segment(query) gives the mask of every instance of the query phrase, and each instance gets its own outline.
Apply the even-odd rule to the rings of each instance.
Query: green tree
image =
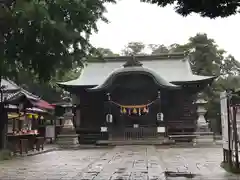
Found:
[[[54,77],[52,77],[50,81],[46,82],[41,82],[37,77],[25,70],[23,70],[19,71],[19,74],[17,79],[13,79],[18,85],[32,93],[51,103],[56,102],[61,100],[61,96],[63,92],[63,90],[56,85],[56,82],[73,80],[74,79],[78,78],[80,76],[81,70],[80,68],[75,68],[77,69],[73,69],[66,72],[62,75],[58,75]]]
[[[96,22],[100,19],[107,21],[103,16],[105,10],[104,3],[109,2],[113,2],[113,0],[90,0],[86,1],[72,0],[59,0],[55,1],[47,0],[34,0],[30,1],[24,0],[14,1],[12,4],[1,4],[0,9],[1,40],[0,55],[0,76],[17,76],[19,69],[25,69],[36,74],[38,79],[47,80],[58,71],[66,71],[72,68],[72,65],[77,63],[78,65],[82,65],[82,59],[92,53],[94,48],[89,43],[89,37],[93,30],[97,31]]]
[[[197,13],[204,17],[216,18],[217,17],[226,17],[238,13],[238,10],[240,6],[240,1],[238,0],[220,0],[216,1],[208,0],[161,0],[141,0],[142,2],[146,2],[159,5],[159,6],[164,7],[168,5],[173,5],[176,12],[184,16],[186,16],[192,13]]]
[[[150,44],[148,46],[151,50],[151,54],[154,55],[160,54],[163,53],[168,53],[169,51],[168,47],[165,47],[167,46],[160,44],[162,45]]]
[[[65,72],[72,69],[76,65],[82,65],[84,58],[90,56],[94,51],[94,49],[89,42],[89,37],[93,31],[97,31],[97,27],[96,23],[100,19],[107,22],[103,15],[105,11],[104,4],[108,2],[114,2],[114,0],[54,0],[56,1],[48,0],[20,0],[16,1],[12,0],[2,0],[0,3],[0,80],[2,77],[17,78],[20,71],[27,71],[31,76],[35,77],[42,82],[45,82],[49,80],[57,74],[61,75]],[[6,142],[6,131],[7,115],[2,101],[0,104],[0,130],[1,136],[0,149],[5,148]]]
[[[113,52],[113,51],[107,48],[98,48],[96,49],[99,54],[104,57],[111,57],[118,56],[120,55]]]
[[[129,42],[122,51],[122,54],[127,56],[130,55],[141,55],[146,54],[142,51],[145,49],[145,44],[144,44],[141,42]]]

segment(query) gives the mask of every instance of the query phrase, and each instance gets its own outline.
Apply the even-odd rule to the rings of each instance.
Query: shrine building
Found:
[[[213,82],[216,76],[202,76],[193,74],[189,61],[189,57],[181,53],[176,53],[172,54],[149,55],[143,56],[126,56],[97,58],[89,60],[83,69],[79,78],[71,81],[59,83],[59,85],[72,94],[76,106],[74,112],[74,123],[76,131],[79,135],[80,143],[91,142],[93,143],[99,140],[121,140],[138,139],[159,138],[159,136],[166,137],[171,134],[192,133],[196,131],[196,123],[197,119],[196,106],[197,95]]]

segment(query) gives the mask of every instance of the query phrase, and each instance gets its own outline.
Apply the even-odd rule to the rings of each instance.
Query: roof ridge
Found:
[[[42,99],[40,97],[22,88],[20,90],[21,92],[30,96],[32,96],[37,99]]]
[[[134,55],[135,58],[139,61],[144,61],[161,60],[174,60],[178,59],[181,60],[185,59],[188,55],[184,52],[177,52],[173,53],[163,53],[155,55]],[[104,57],[96,57],[89,59],[90,60],[86,62],[88,63],[89,62],[100,62],[98,63],[105,62],[120,62],[124,61],[124,62],[132,58],[132,56],[106,56]]]

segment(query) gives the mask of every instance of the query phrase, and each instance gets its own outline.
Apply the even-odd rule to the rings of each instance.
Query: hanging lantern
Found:
[[[144,107],[143,112],[146,113],[147,111],[146,107]]]
[[[42,116],[39,118],[42,120],[45,118]]]
[[[149,111],[147,107],[144,107],[143,111],[144,113],[148,113]]]
[[[126,108],[123,108],[122,110],[123,114],[126,114],[127,110],[126,112]]]
[[[129,107],[128,112],[128,114],[131,115],[131,109]]]
[[[32,117],[32,114],[28,114],[27,118],[28,117],[30,119],[32,119],[33,115]]]
[[[157,121],[163,121],[163,113],[157,113]]]
[[[135,107],[133,110],[134,115],[135,114],[137,114],[137,111]]]
[[[106,117],[106,122],[108,123],[112,123],[113,119],[112,114],[107,114]]]
[[[38,117],[38,114],[35,114],[34,117],[36,119],[38,119],[39,115]]]
[[[149,112],[149,108],[147,106],[146,111],[147,114]]]

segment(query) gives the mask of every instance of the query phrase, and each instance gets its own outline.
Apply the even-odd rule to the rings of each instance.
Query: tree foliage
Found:
[[[81,65],[83,57],[85,57],[92,53],[93,48],[89,42],[89,37],[93,30],[97,31],[96,22],[100,19],[106,21],[102,14],[105,12],[104,3],[109,2],[114,2],[114,0],[42,0],[18,0],[11,3],[2,3],[5,2],[12,2],[10,1],[1,1],[0,12],[0,46],[0,74],[3,76],[12,76],[16,77],[18,73],[22,68],[36,75],[40,80],[47,80],[59,71],[65,71],[71,69],[73,65]]]
[[[68,81],[75,79],[79,77],[81,72],[81,68],[75,68],[68,71],[67,71],[63,74],[58,73],[47,82],[45,82],[39,81],[39,79],[28,71],[23,69],[20,70],[17,78],[11,79],[15,82],[21,87],[49,102],[53,103],[61,100],[61,97],[64,91],[59,87],[55,84],[57,83],[55,82]]]
[[[98,47],[100,48],[96,48],[96,50],[95,54],[92,55],[97,57],[98,56],[108,57],[111,56],[111,57],[118,56],[120,55],[115,53],[110,49],[106,48],[102,48]]]
[[[146,2],[159,5],[159,6],[164,7],[168,5],[174,5],[176,12],[184,16],[186,16],[194,12],[199,14],[203,17],[208,17],[212,18],[221,17],[226,17],[232,15],[233,15],[239,12],[240,2],[239,0],[214,0],[216,1],[210,0],[141,0],[142,2]]]
[[[122,51],[123,56],[124,55],[128,55],[126,56],[131,55],[140,55],[142,54],[143,56],[144,52],[143,52],[145,48],[145,44],[141,42],[129,42]]]

